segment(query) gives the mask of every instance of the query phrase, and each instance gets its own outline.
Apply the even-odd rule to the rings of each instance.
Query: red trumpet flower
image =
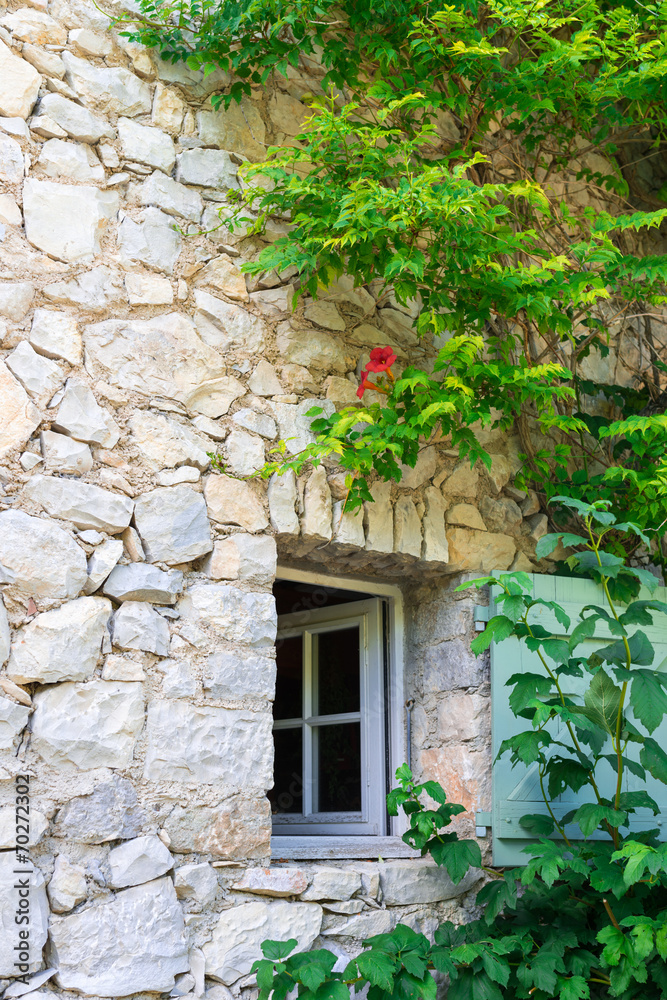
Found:
[[[376,373],[388,371],[396,360],[396,356],[390,346],[382,348],[374,348],[370,354],[370,359],[366,366],[366,371]]]

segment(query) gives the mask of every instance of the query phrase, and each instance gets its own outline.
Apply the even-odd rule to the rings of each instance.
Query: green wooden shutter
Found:
[[[493,811],[492,816],[493,864],[500,866],[524,865],[529,857],[521,851],[533,839],[519,824],[520,817],[529,813],[547,813],[540,790],[537,766],[512,768],[507,754],[493,766]],[[491,646],[492,739],[494,761],[502,740],[526,728],[526,720],[516,719],[510,711],[507,681],[512,674],[522,672],[544,672],[538,656],[513,637]],[[575,625],[582,607],[592,604],[606,605],[602,589],[592,581],[545,575],[532,575],[534,597],[559,602]],[[662,810],[656,818],[649,809],[639,811],[633,822],[633,829],[650,829],[660,825],[662,840],[667,836],[667,787],[647,775],[646,788]],[[642,627],[655,648],[654,668],[667,670],[667,619],[656,613],[653,627]],[[566,633],[549,608],[537,607],[532,619],[559,637]],[[603,623],[598,623],[596,637],[585,641],[577,650],[577,655],[587,655],[613,638]],[[570,790],[554,802],[554,812],[559,817],[585,800],[586,789],[576,795]],[[604,762],[599,766],[600,784],[611,796],[614,785],[612,768]],[[584,680],[564,678],[565,693],[575,697],[583,691]],[[625,771],[624,791],[642,788],[641,780]],[[663,747],[667,747],[667,719],[652,735]],[[667,588],[659,588],[652,596],[643,591],[640,598],[667,601]],[[492,603],[488,616],[502,613],[502,606]],[[625,753],[638,758],[638,748],[631,745]]]

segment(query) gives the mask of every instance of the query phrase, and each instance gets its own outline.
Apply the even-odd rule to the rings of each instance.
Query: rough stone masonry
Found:
[[[547,528],[535,498],[510,486],[520,446],[513,437],[489,436],[490,473],[460,463],[445,441],[428,444],[397,486],[377,483],[363,515],[343,514],[344,476],[327,463],[306,476],[247,481],[279,438],[293,454],[311,440],[309,411],[316,400],[327,412],[355,401],[359,374],[374,346],[390,344],[399,358],[428,364],[439,345],[418,341],[411,327],[416,313],[374,285],[358,288],[343,278],[319,301],[304,300],[292,313],[290,272],[248,280],[239,267],[287,230],[277,219],[261,238],[226,228],[227,198],[244,160],[261,161],[269,144],[295,141],[306,112],[301,96],[319,91],[320,67],[306,56],[290,74],[225,112],[211,110],[210,95],[226,81],[166,63],[108,30],[109,20],[91,0],[11,0],[0,16],[0,745],[0,984],[10,996],[136,997],[155,993],[223,1000],[254,992],[251,967],[263,939],[296,937],[301,947],[327,946],[346,961],[367,937],[391,929],[399,919],[429,934],[444,916],[465,920],[474,879],[455,888],[442,873],[414,858],[271,863],[268,789],[272,786],[276,611],[271,587],[280,563],[404,586],[407,623],[405,691],[414,700],[412,761],[417,774],[436,777],[469,808],[489,808],[490,768],[487,664],[471,657],[472,600],[452,593],[462,572],[534,567],[534,545]],[[31,776],[32,948],[29,986],[13,982],[14,778]],[[222,454],[229,474],[211,472],[209,453]]]

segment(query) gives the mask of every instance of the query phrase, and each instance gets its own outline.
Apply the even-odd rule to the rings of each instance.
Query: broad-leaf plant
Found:
[[[486,577],[471,583],[494,588],[498,610],[472,645],[477,654],[513,635],[537,655],[538,669],[509,677],[509,707],[526,728],[502,742],[498,756],[509,755],[514,766],[537,766],[544,803],[543,812],[522,817],[521,823],[533,836],[524,867],[503,871],[484,868],[478,843],[444,831],[463,806],[448,802],[444,789],[435,780],[417,784],[406,764],[396,772],[400,784],[387,798],[391,815],[403,809],[410,821],[403,839],[444,867],[455,884],[473,868],[490,877],[475,898],[484,916],[460,927],[446,920],[436,931],[434,942],[404,925],[364,942],[364,950],[341,971],[332,972],[337,957],[326,949],[294,954],[295,942],[267,942],[256,966],[261,1000],[283,1000],[296,986],[301,1000],[347,1000],[349,994],[369,985],[368,1000],[434,1000],[442,976],[449,977],[447,1000],[607,1000],[659,1000],[667,995],[667,845],[659,841],[659,828],[632,830],[633,818],[660,814],[660,807],[643,786],[647,775],[667,785],[667,753],[653,736],[667,712],[667,675],[659,670],[645,627],[665,621],[667,603],[653,598],[658,579],[604,547],[611,533],[643,534],[638,525],[618,523],[605,500],[588,504],[562,496],[560,502],[578,512],[586,534],[554,533],[539,540],[540,551],[547,554],[561,541],[570,551],[571,570],[598,583],[600,602],[583,608],[575,622],[558,603],[532,599],[532,579],[522,572]],[[567,636],[554,636],[535,621],[535,610],[546,603]],[[577,794],[579,805],[568,814],[557,816],[553,801],[567,790]],[[580,696],[565,694],[572,677],[580,680]],[[594,653],[587,652],[583,643],[598,638]]]
[[[129,37],[157,49],[162,58],[220,78],[212,103],[223,111],[276,81],[295,86],[311,110],[296,141],[268,149],[265,162],[246,165],[237,216],[249,232],[241,246],[250,274],[276,271],[295,283],[298,295],[318,296],[343,273],[380,294],[380,305],[420,305],[414,328],[421,345],[408,350],[401,376],[380,401],[320,419],[318,448],[301,456],[308,462],[331,450],[351,472],[350,506],[368,498],[367,473],[400,479],[400,463],[411,465],[430,436],[452,436],[452,444],[475,462],[489,457],[473,440],[479,425],[515,426],[521,440],[524,464],[518,485],[537,487],[544,505],[555,495],[611,500],[614,511],[660,537],[667,528],[667,425],[665,415],[665,221],[667,214],[667,3],[611,0],[245,0],[139,0],[138,10],[117,22]],[[267,246],[255,238],[272,217],[289,222],[288,233]],[[456,337],[453,355],[437,353],[450,337]],[[223,205],[226,221],[235,206]]]

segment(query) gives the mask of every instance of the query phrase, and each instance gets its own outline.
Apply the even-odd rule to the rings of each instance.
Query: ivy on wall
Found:
[[[237,215],[259,232],[271,215],[291,219],[290,233],[267,247],[245,269],[252,273],[296,267],[300,294],[317,295],[344,272],[362,284],[378,279],[392,287],[399,302],[420,301],[416,331],[441,349],[432,372],[410,365],[396,379],[377,383],[385,391],[381,403],[347,409],[316,422],[317,443],[286,464],[282,455],[265,473],[335,454],[350,473],[350,506],[369,498],[367,476],[400,479],[399,463],[414,464],[421,443],[431,435],[446,435],[471,460],[489,461],[474,432],[480,426],[519,430],[524,464],[517,484],[537,489],[545,502],[555,495],[610,499],[617,514],[650,530],[652,543],[667,530],[667,477],[663,323],[667,254],[661,253],[667,214],[667,168],[662,167],[667,129],[667,3],[625,6],[615,0],[456,0],[448,4],[407,0],[203,0],[140,0],[142,15],[126,27],[132,38],[159,49],[161,56],[208,72],[221,67],[231,73],[229,89],[212,100],[223,107],[311,56],[325,71],[298,145],[270,149],[265,162],[247,167]],[[608,361],[620,349],[620,378]]]

